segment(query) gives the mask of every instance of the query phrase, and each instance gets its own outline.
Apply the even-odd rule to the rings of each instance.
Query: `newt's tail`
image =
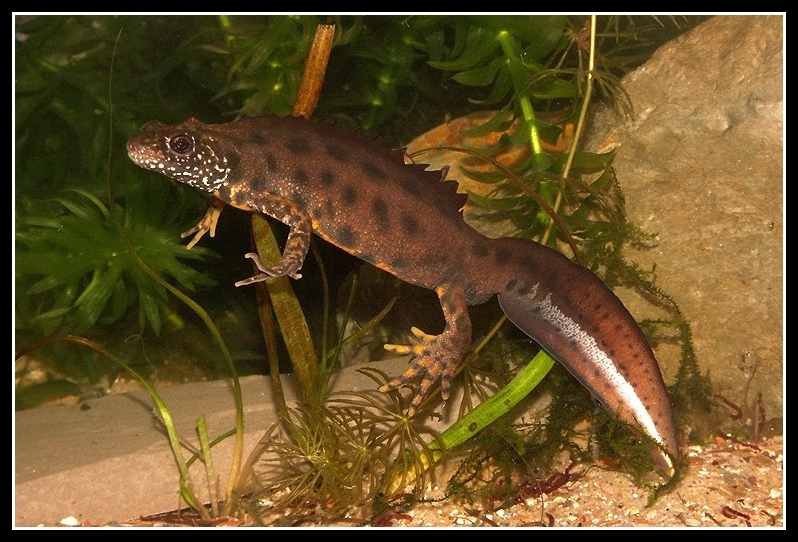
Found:
[[[673,473],[673,458],[678,455],[678,442],[670,403],[659,367],[647,340],[633,317],[614,293],[589,270],[572,262],[558,252],[541,245],[516,239],[497,239],[510,254],[515,269],[510,272],[517,280],[510,280],[498,296],[499,304],[509,319],[568,369],[603,405],[616,413],[621,420],[641,426],[646,433],[662,446],[667,453],[657,450],[653,455],[665,472]]]

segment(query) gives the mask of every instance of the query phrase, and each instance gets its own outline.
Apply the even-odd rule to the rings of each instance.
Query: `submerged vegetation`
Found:
[[[643,62],[656,45],[700,19],[600,17],[593,33],[588,18],[557,16],[371,16],[321,17],[37,16],[16,21],[15,91],[15,339],[18,347],[48,342],[33,353],[51,378],[24,385],[24,363],[16,390],[18,407],[34,405],[42,386],[70,392],[109,384],[121,368],[93,350],[76,353],[73,345],[53,339],[71,333],[102,343],[130,368],[153,379],[168,378],[156,360],[179,350],[209,378],[240,373],[286,370],[294,344],[279,344],[263,298],[257,307],[251,290],[233,288],[233,282],[248,275],[249,224],[228,211],[217,236],[188,251],[179,235],[200,217],[207,203],[204,195],[139,170],[126,158],[124,141],[148,119],[177,122],[193,116],[212,123],[265,113],[291,114],[317,23],[336,24],[335,39],[314,119],[328,119],[361,132],[378,134],[388,146],[405,146],[418,134],[460,115],[483,111],[484,117],[463,132],[470,141],[457,149],[477,228],[530,239],[555,247],[568,247],[571,256],[598,273],[611,286],[635,287],[668,316],[641,324],[653,343],[666,340],[682,345],[682,366],[672,393],[679,405],[706,408],[707,388],[692,351],[689,327],[673,300],[621,254],[622,245],[648,238],[625,217],[623,195],[611,168],[612,154],[596,154],[577,147],[592,103],[602,99],[628,115],[634,109],[617,81],[625,72]],[[419,491],[403,499],[419,499],[441,450],[428,446],[436,437],[420,423],[440,406],[431,400],[411,419],[400,392],[327,394],[326,382],[347,346],[376,328],[379,308],[390,308],[390,294],[362,322],[358,337],[347,336],[344,322],[355,316],[357,292],[372,289],[351,259],[320,243],[315,248],[320,265],[307,258],[302,280],[292,282],[314,334],[296,339],[317,347],[322,370],[298,408],[281,407],[284,423],[263,440],[221,500],[245,493],[255,496],[241,508],[257,517],[260,505],[318,508],[331,514],[369,504],[368,519],[411,484]],[[526,479],[551,471],[556,456],[575,462],[589,461],[591,449],[574,445],[575,425],[593,411],[588,394],[557,366],[546,383],[554,387],[547,425],[517,426],[506,415],[456,453],[466,457],[447,487],[450,495],[509,500]],[[461,369],[465,383],[484,398],[511,381],[537,352],[489,313],[485,322],[474,322],[484,338]],[[640,438],[612,419],[601,452],[624,450],[617,456],[641,481],[651,465],[641,447],[624,447]],[[203,311],[191,306],[143,270],[138,258],[167,283],[203,300]],[[416,161],[425,162],[431,149],[414,149]],[[388,378],[371,372],[375,390]],[[471,411],[467,392],[459,414]],[[372,291],[394,291],[382,283]]]

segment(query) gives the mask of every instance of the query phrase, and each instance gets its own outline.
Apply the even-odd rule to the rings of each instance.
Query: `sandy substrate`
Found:
[[[660,498],[650,507],[646,507],[648,490],[635,486],[627,474],[593,467],[575,475],[575,479],[552,492],[509,508],[492,511],[477,511],[455,506],[438,509],[416,509],[410,512],[413,520],[397,519],[396,524],[423,526],[490,526],[622,527],[784,527],[783,498],[784,480],[782,438],[778,437],[754,446],[723,441],[706,447],[691,446],[688,450],[688,472],[674,491]]]
[[[263,514],[261,523],[271,526],[321,526],[466,527],[470,526],[639,527],[785,527],[783,440],[780,436],[752,444],[721,438],[706,447],[686,447],[687,465],[675,489],[648,507],[649,490],[635,485],[628,473],[597,466],[575,465],[565,482],[550,484],[551,491],[504,507],[475,499],[472,504],[446,500],[393,508],[373,519],[370,512],[352,513],[350,518],[293,510]],[[179,507],[175,467],[163,434],[157,429],[146,394],[140,391],[109,396],[84,403],[17,412],[15,416],[15,526],[166,526],[197,525],[157,514]],[[207,414],[210,428],[226,428],[233,418],[229,387],[224,381],[166,387],[160,391],[186,435],[190,435],[198,412]],[[251,449],[274,419],[266,381],[262,376],[242,379],[247,423],[247,449]],[[374,382],[353,371],[346,371],[336,385],[349,390],[374,388]],[[213,525],[245,527],[256,524],[252,518],[220,520]],[[382,369],[397,371],[407,360],[381,362]],[[226,464],[223,448],[218,453],[218,465]],[[425,496],[435,498],[442,492],[434,487]]]
[[[648,490],[635,485],[626,473],[595,467],[573,470],[570,481],[548,494],[528,499],[511,507],[488,510],[478,506],[444,502],[414,505],[411,509],[390,511],[370,525],[401,527],[645,527],[749,527],[784,528],[784,482],[782,437],[777,437],[754,445],[721,440],[707,447],[692,446],[687,449],[688,467],[684,477],[673,491],[661,497],[651,506],[647,508]],[[349,526],[363,524],[355,520],[317,520],[307,516],[295,525],[312,526]],[[291,524],[292,519],[274,516],[265,520],[277,525]]]
[[[467,527],[635,527],[639,528],[736,527],[784,528],[784,481],[782,436],[755,445],[721,440],[707,447],[692,446],[687,450],[688,468],[683,479],[672,492],[659,498],[653,505],[647,506],[648,490],[635,485],[628,474],[598,467],[574,469],[568,482],[552,491],[508,507],[489,510],[479,506],[452,502],[418,503],[409,508],[398,508],[366,523],[360,518],[328,517],[292,510],[262,517],[260,521],[272,527],[395,527],[426,528]],[[191,519],[181,523],[174,516],[140,518],[110,525],[137,527],[181,526],[192,525]],[[250,519],[230,519],[213,522],[218,527],[250,527],[254,522]],[[440,493],[433,489],[430,496]]]

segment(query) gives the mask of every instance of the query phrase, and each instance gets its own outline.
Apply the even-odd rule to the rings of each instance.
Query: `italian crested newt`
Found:
[[[389,351],[415,356],[410,369],[380,389],[394,389],[419,376],[422,381],[408,411],[411,416],[436,383],[440,381],[442,398],[448,398],[455,370],[472,342],[468,305],[483,303],[495,294],[508,318],[567,368],[604,405],[628,423],[636,423],[663,448],[653,452],[662,468],[671,473],[678,450],[677,434],[666,389],[656,359],[641,329],[616,295],[590,271],[554,250],[534,242],[513,238],[488,239],[466,224],[460,212],[467,196],[456,193],[457,183],[443,181],[441,172],[426,171],[424,165],[405,164],[403,150],[388,151],[374,139],[301,118],[267,116],[208,126],[193,118],[172,127],[153,120],[127,141],[128,156],[140,167],[157,172],[214,195],[213,205],[197,226],[182,235],[193,235],[189,249],[207,232],[213,233],[224,202],[245,211],[267,214],[291,227],[282,256],[274,267],[266,267],[254,253],[247,253],[261,273],[236,283],[241,286],[285,275],[300,279],[299,271],[309,248],[312,233],[411,284],[434,290],[438,294],[446,324],[442,334],[432,336],[412,327],[419,344],[411,346],[385,345]]]

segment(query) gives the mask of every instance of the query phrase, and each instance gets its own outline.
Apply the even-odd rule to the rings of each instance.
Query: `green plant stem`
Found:
[[[595,45],[596,23],[596,15],[591,15],[590,42],[590,46],[588,68],[585,85],[585,94],[582,101],[580,112],[574,135],[561,175],[563,181],[568,177],[576,152],[579,140],[584,129],[588,109],[592,95],[593,72],[595,64]],[[554,211],[558,211],[562,203],[563,195],[562,183],[561,182],[553,205]],[[545,244],[552,231],[554,224],[552,220],[550,220],[541,242]]]
[[[204,416],[200,416],[196,423],[196,427],[200,445],[201,454],[205,467],[206,479],[211,507],[211,516],[218,517],[219,513],[218,490],[218,483],[211,448],[208,437],[207,424]]]
[[[320,392],[323,398],[326,395],[327,384],[331,373],[334,368],[338,355],[332,356],[328,349],[328,338],[331,319],[331,314],[330,289],[325,266],[319,250],[317,243],[311,243],[311,251],[318,266],[321,279],[323,308],[322,309],[322,321],[320,367],[319,379]],[[340,339],[338,343],[340,347]],[[343,331],[344,326],[341,326]]]
[[[452,449],[468,440],[505,414],[532,391],[548,373],[555,363],[551,356],[541,350],[511,382],[454,423],[428,445],[428,453],[420,456],[421,467],[420,472],[427,470],[441,459],[446,451]],[[388,485],[388,493],[392,494],[404,488],[398,486],[413,482],[413,474],[403,472],[393,478]]]
[[[534,157],[535,163],[541,170],[546,168],[546,163],[543,148],[534,110],[531,99],[527,95],[522,93],[521,83],[512,75],[514,70],[510,69],[514,88],[516,95],[521,95],[518,100],[522,113],[524,121],[524,129],[528,130],[529,139],[532,155]],[[501,45],[503,53],[508,62],[515,62],[517,59],[517,54],[511,40],[512,39],[510,33],[506,31],[500,31],[497,37]]]
[[[546,166],[545,162],[541,159],[544,153],[538,128],[535,114],[531,99],[527,96],[522,96],[519,101],[524,119],[524,124],[529,133],[529,138],[532,152],[535,157],[537,165],[542,168]]]
[[[269,368],[269,374],[272,387],[273,398],[279,419],[286,420],[289,412],[282,385],[280,373],[274,310],[267,286],[263,281],[254,285],[256,293],[256,301],[261,331],[264,340]]]
[[[590,47],[588,65],[588,69],[585,82],[585,94],[581,106],[579,118],[576,127],[574,135],[563,171],[562,177],[567,178],[575,155],[579,140],[584,129],[586,122],[587,113],[592,96],[595,64],[595,46],[596,24],[596,15],[591,15],[590,40]]]
[[[452,425],[430,444],[430,449],[443,451],[451,449],[467,440],[506,413],[531,392],[542,380],[554,365],[554,359],[542,349],[511,382]]]
[[[274,277],[266,282],[270,299],[286,345],[302,394],[303,400],[314,405],[320,404],[321,399],[318,395],[319,364],[308,326],[301,307],[293,291],[288,277]],[[252,214],[251,223],[257,251],[265,265],[273,265],[280,260],[282,254],[270,227],[268,220],[264,215]]]

